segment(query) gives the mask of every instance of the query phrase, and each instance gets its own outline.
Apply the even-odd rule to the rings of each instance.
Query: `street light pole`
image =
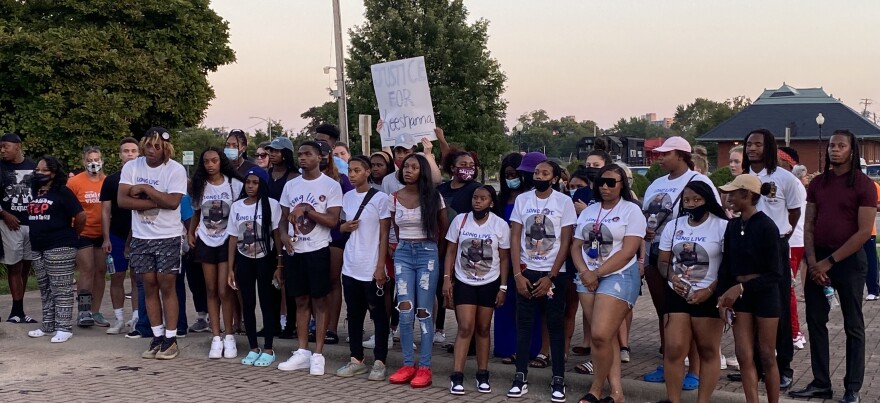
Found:
[[[257,119],[262,120],[267,123],[267,135],[271,141],[272,137],[271,128],[272,124],[271,119],[269,119],[258,117],[248,117],[251,119]]]
[[[338,119],[340,134],[340,140],[350,145],[349,139],[347,110],[346,99],[347,99],[344,78],[344,59],[342,41],[342,32],[339,0],[333,0],[334,38],[335,45],[336,63],[337,90],[338,94]]]
[[[822,159],[823,149],[822,144],[823,146],[822,135],[822,129],[825,119],[821,112],[816,118],[816,122],[818,126],[819,130],[819,138],[817,147],[818,157],[818,167],[817,172],[821,172],[823,170]]]

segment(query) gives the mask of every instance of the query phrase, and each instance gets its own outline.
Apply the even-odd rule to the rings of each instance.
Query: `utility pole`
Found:
[[[873,103],[873,100],[866,98],[863,99],[860,99],[860,104],[865,106],[864,107],[863,114],[862,113],[863,117],[869,118],[870,116],[868,113],[867,109],[869,105]]]
[[[347,108],[347,98],[344,77],[344,60],[342,40],[342,32],[339,0],[333,0],[334,34],[336,61],[337,89],[338,95],[337,101],[338,105],[338,125],[340,132],[340,140],[344,142],[350,146],[348,129]]]

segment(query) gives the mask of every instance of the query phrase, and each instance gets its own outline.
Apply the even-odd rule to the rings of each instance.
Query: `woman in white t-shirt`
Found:
[[[718,380],[720,371],[720,346],[723,324],[720,318],[714,291],[717,285],[718,271],[721,262],[724,236],[727,225],[726,213],[714,197],[713,188],[702,182],[690,181],[682,192],[680,212],[681,217],[666,225],[660,238],[659,245],[658,271],[667,281],[665,300],[668,319],[665,326],[666,340],[664,355],[665,378],[668,401],[680,402],[682,390],[680,386],[685,377],[691,377],[690,382],[699,381],[698,402],[709,402]],[[694,340],[699,353],[699,374],[686,373],[682,364]]]
[[[472,212],[460,214],[453,219],[446,236],[447,243],[443,292],[445,297],[454,301],[458,331],[454,352],[454,367],[450,379],[450,394],[464,395],[464,378],[463,371],[472,337],[476,332],[477,388],[480,393],[491,393],[488,368],[491,323],[494,311],[504,303],[507,290],[510,240],[510,230],[505,220],[497,215],[499,205],[495,189],[487,184],[474,189],[471,204]]]
[[[234,290],[240,291],[242,302],[242,314],[250,350],[241,363],[260,367],[270,366],[275,360],[276,356],[273,349],[273,339],[277,333],[279,299],[273,287],[273,281],[280,286],[280,280],[274,279],[276,262],[279,268],[282,264],[277,259],[277,245],[281,245],[278,227],[281,210],[279,203],[269,197],[269,174],[260,167],[252,167],[246,175],[242,199],[233,203],[230,211],[227,231],[229,235],[228,250],[228,263],[231,268],[227,276],[227,284]],[[258,347],[255,309],[258,294],[262,315],[264,328],[264,346],[262,350]]]
[[[227,287],[228,259],[229,255],[227,225],[231,206],[241,193],[242,184],[234,167],[223,151],[215,147],[208,147],[201,154],[192,181],[194,213],[188,231],[188,243],[194,254],[194,262],[202,264],[206,287],[209,317],[213,337],[208,357],[212,359],[237,357],[233,323],[236,294]],[[220,327],[221,323],[220,312],[222,302],[222,321],[227,333],[226,338],[221,338]]]
[[[633,201],[625,171],[614,163],[601,168],[593,185],[593,197],[596,202],[585,209],[578,219],[571,250],[573,260],[578,272],[578,290],[583,309],[590,313],[591,333],[591,349],[594,373],[592,384],[588,392],[580,401],[597,402],[607,379],[612,391],[609,397],[615,401],[623,401],[624,397],[621,385],[620,358],[620,348],[617,336],[618,330],[637,300],[641,283],[636,254],[644,238],[646,227],[646,221],[639,208]]]

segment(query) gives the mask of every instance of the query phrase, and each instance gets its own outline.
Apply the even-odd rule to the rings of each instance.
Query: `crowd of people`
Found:
[[[73,337],[73,327],[107,326],[107,333],[151,340],[142,358],[166,360],[179,356],[178,340],[191,332],[211,332],[209,359],[239,358],[235,334],[243,329],[249,346],[241,364],[325,375],[324,345],[338,343],[339,317],[347,319],[351,360],[335,373],[421,388],[431,386],[433,343],[443,344],[446,308],[454,309],[457,332],[448,347],[455,357],[448,390],[455,395],[466,394],[465,369],[468,355],[476,355],[476,392],[491,393],[489,351],[517,369],[505,396],[517,398],[529,392],[529,369],[551,367],[550,400],[566,402],[565,366],[570,354],[590,357],[574,369],[593,376],[580,402],[624,402],[620,363],[630,362],[629,335],[633,309],[645,283],[657,313],[662,364],[644,380],[666,383],[666,401],[680,402],[683,390],[697,390],[697,401],[710,402],[723,367],[736,364],[746,402],[758,402],[759,380],[763,380],[770,403],[793,386],[792,351],[805,348],[791,279],[803,278],[813,380],[790,396],[830,398],[827,291],[838,293],[847,339],[844,402],[858,402],[866,365],[862,297],[867,277],[869,302],[878,298],[874,219],[880,187],[862,172],[855,135],[846,130],[835,131],[829,141],[822,172],[810,180],[794,149],[778,147],[770,130],[752,130],[730,154],[731,182],[717,188],[707,176],[707,158],[681,137],[671,137],[655,150],[665,175],[653,181],[639,201],[629,168],[600,149],[592,150],[584,165],[571,174],[539,152],[512,153],[502,158],[498,188],[479,183],[480,156],[448,144],[441,129],[436,129],[441,159],[435,162],[432,141],[403,145],[366,155],[351,155],[333,125],[325,124],[297,147],[284,136],[258,146],[253,161],[246,154],[248,138],[242,130],[230,131],[224,148],[208,147],[201,152],[191,178],[175,156],[168,130],[151,127],[140,140],[128,137],[119,141],[120,172],[105,176],[102,151],[91,146],[83,151],[83,171],[69,178],[63,164],[50,155],[35,162],[23,156],[22,139],[11,132],[0,137],[2,191],[0,232],[13,302],[8,322],[39,323],[24,312],[23,296],[29,270],[35,271],[42,299],[42,324],[27,335],[60,343]],[[298,339],[290,358],[280,361],[273,346],[274,338]],[[392,344],[399,341],[404,364],[389,375],[385,362]],[[132,271],[132,318],[125,322],[125,273]],[[113,322],[100,313],[105,285],[109,273]],[[198,318],[188,327],[185,304],[188,285]],[[720,346],[730,327],[736,351],[725,359]],[[572,341],[578,308],[582,309],[584,340]],[[364,326],[368,312],[376,332],[365,341]],[[258,301],[263,320],[259,331],[255,312]],[[365,349],[373,349],[372,365],[366,364]]]

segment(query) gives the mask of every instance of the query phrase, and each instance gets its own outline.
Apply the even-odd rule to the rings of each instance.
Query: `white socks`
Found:
[[[121,322],[124,318],[124,309],[122,308],[118,308],[113,310],[116,320]]]

